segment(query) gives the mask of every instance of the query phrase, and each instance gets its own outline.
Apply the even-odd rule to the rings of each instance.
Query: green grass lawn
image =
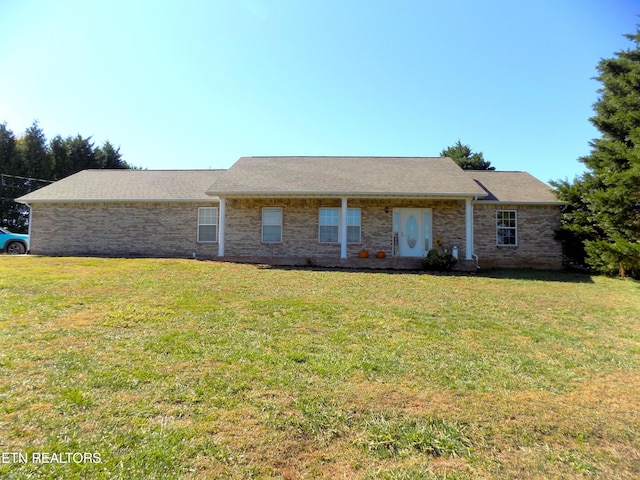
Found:
[[[481,276],[457,276],[274,269],[253,266],[183,260],[53,258],[1,256],[0,261],[0,478],[90,479],[261,478],[465,479],[486,478],[640,478],[640,282],[556,273],[498,272]]]

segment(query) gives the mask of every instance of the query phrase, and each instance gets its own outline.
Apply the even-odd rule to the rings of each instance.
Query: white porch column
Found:
[[[224,250],[225,228],[226,206],[226,199],[220,197],[219,210],[219,231],[218,236],[219,234],[218,243],[219,243],[218,254],[219,257],[224,257]]]
[[[474,252],[474,248],[473,244],[474,240],[473,227],[473,206],[471,197],[465,200],[465,230],[466,234],[465,259],[468,260],[472,260],[472,256]]]
[[[340,240],[341,244],[341,254],[340,258],[347,258],[347,225],[348,221],[347,208],[347,198],[343,197],[341,200],[341,236]]]

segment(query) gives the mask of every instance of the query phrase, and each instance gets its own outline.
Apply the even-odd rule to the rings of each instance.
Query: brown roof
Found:
[[[560,205],[564,203],[558,200],[549,186],[526,172],[488,171],[478,171],[473,170],[464,172],[486,191],[487,196],[479,200],[485,202],[518,203],[551,204],[556,204]]]
[[[211,201],[212,197],[205,193],[208,188],[225,170],[84,170],[26,195],[16,200],[25,203],[45,202],[50,203],[76,202],[151,201]]]
[[[255,196],[300,195],[325,196],[329,195],[372,196],[482,196],[486,193],[449,158],[395,157],[242,157],[228,171],[209,187],[208,193],[221,196]]]

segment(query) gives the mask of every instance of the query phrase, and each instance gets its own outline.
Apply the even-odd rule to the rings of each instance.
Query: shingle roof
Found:
[[[21,197],[16,200],[25,203],[102,202],[144,201],[151,202],[174,201],[178,202],[215,200],[214,196],[241,196],[245,195],[266,196],[309,195],[314,196],[387,196],[391,197],[416,196],[477,196],[481,201],[511,203],[563,204],[556,199],[549,186],[525,172],[463,171],[449,158],[337,157],[245,157],[240,159],[228,170],[85,170]]]
[[[208,193],[223,196],[325,195],[380,196],[482,196],[486,193],[449,158],[389,157],[242,157],[228,171],[209,187]]]
[[[466,175],[476,181],[486,192],[487,196],[479,200],[488,202],[517,203],[556,204],[560,205],[564,203],[557,199],[549,186],[526,172],[488,171],[465,171]]]
[[[197,201],[204,200],[211,201],[212,197],[205,193],[208,187],[226,171],[222,170],[84,170],[26,195],[16,200],[25,203],[45,202],[50,203],[73,202],[148,201]]]

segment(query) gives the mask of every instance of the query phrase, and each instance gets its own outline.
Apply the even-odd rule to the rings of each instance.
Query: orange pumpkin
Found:
[[[368,251],[363,249],[363,250],[360,251],[359,256],[361,258],[367,258],[369,257],[369,253]]]
[[[386,255],[384,251],[378,251],[376,255],[377,258],[382,259],[386,257]]]

